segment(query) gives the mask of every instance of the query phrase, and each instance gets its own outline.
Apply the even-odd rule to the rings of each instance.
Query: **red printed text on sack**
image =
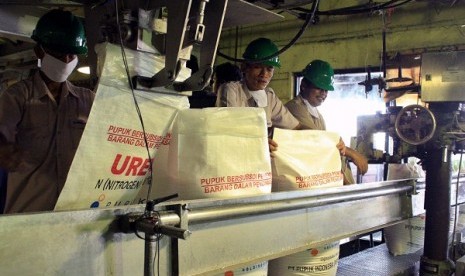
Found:
[[[309,176],[297,176],[296,179],[296,184],[297,184],[299,188],[309,188],[315,186],[319,186],[324,185],[342,180],[342,173],[339,171],[336,171],[332,172],[317,174]]]
[[[117,154],[115,158],[111,167],[111,173],[115,175],[121,175],[123,174],[127,176],[131,175],[132,176],[143,176],[147,174],[149,170],[150,166],[150,159],[146,158],[143,158],[135,156],[131,156],[127,155],[124,158],[122,154]],[[153,163],[153,158],[152,161]]]
[[[271,172],[267,172],[265,173],[252,173],[239,175],[202,178],[200,180],[200,184],[204,189],[204,193],[213,193],[233,190],[255,188],[259,188],[265,186],[271,185]]]
[[[130,145],[135,146],[153,148],[157,149],[161,147],[160,146],[169,144],[171,139],[171,133],[168,133],[164,136],[132,129],[110,125],[107,131],[107,141],[115,143]]]

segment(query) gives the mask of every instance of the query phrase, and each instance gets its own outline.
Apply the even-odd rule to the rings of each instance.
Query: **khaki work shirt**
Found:
[[[326,127],[324,119],[321,113],[317,110],[319,118],[311,115],[302,97],[300,95],[285,104],[289,111],[298,119],[300,123],[303,127],[303,129],[326,130]],[[347,159],[345,156],[341,156],[341,160],[342,166],[341,171],[343,174],[344,180],[344,184],[346,185],[355,183],[355,179],[354,179]]]
[[[258,107],[257,104],[249,91],[245,83],[240,81],[236,82],[231,82],[221,85],[218,91],[216,106],[219,107]],[[266,92],[268,105],[263,109],[265,109],[268,127],[275,127],[287,129],[293,129],[298,126],[299,122],[287,109],[276,95],[272,89],[267,87],[265,90]]]
[[[324,119],[321,113],[317,110],[319,117],[312,116],[308,110],[302,97],[299,95],[285,104],[288,110],[293,114],[295,118],[297,118],[304,129],[326,130],[326,127]]]
[[[25,152],[25,165],[23,170],[9,173],[8,178],[5,213],[29,212],[53,210],[59,195],[63,187],[91,109],[95,93],[85,88],[77,87],[67,81],[63,84],[59,104],[55,100],[42,79],[39,72],[36,72],[33,77],[15,84],[5,91],[0,93],[0,139],[10,143],[14,143]]]

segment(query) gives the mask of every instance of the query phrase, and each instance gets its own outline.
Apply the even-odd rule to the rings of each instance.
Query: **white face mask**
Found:
[[[77,57],[68,63],[66,63],[44,52],[44,56],[41,61],[40,64],[41,71],[51,80],[55,82],[64,82],[74,70],[78,62],[78,58]]]

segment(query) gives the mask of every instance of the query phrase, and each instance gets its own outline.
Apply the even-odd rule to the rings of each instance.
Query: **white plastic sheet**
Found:
[[[272,191],[284,191],[314,189],[343,186],[343,177],[341,171],[341,161],[340,154],[336,147],[340,137],[338,133],[316,130],[292,130],[274,129],[274,139],[278,145],[278,150],[274,153],[273,166],[273,176]],[[297,253],[269,261],[269,276],[328,275],[336,275],[339,256],[339,241],[319,246]]]
[[[267,193],[271,192],[271,169],[267,135],[266,120],[264,110],[257,108],[231,107],[227,108],[213,108],[184,110],[179,112],[178,117],[173,128],[173,138],[169,156],[173,182],[180,194],[180,198],[187,199],[229,197]]]
[[[138,195],[144,185],[148,184],[149,171],[150,164],[140,119],[138,115],[122,58],[121,47],[110,44],[101,44],[96,47],[101,73],[94,103],[85,129],[68,175],[67,179],[54,210],[70,210],[144,203]],[[158,164],[163,165],[158,158],[158,150],[168,147],[171,140],[171,129],[173,121],[180,110],[189,108],[188,97],[175,94],[165,94],[140,91],[134,91],[145,127],[149,151],[156,173]],[[131,77],[135,75],[151,76],[164,66],[162,59],[151,54],[133,51],[126,49],[125,51]],[[181,71],[180,80],[187,78],[190,72],[186,69]],[[167,92],[166,88],[159,88],[159,92]]]
[[[425,215],[423,214],[418,216],[397,224],[385,228],[384,233],[387,247],[390,253],[395,256],[414,253],[423,248],[424,244],[425,226]],[[388,171],[387,180],[393,180],[411,178],[417,178],[424,177],[425,174],[420,165],[415,164],[415,162],[408,162],[410,163],[396,164],[389,164]]]
[[[173,127],[173,137],[170,148],[169,157],[169,171],[171,175],[170,187],[163,187],[164,192],[178,193],[180,199],[223,198],[271,193],[271,174],[270,155],[268,145],[266,116],[264,110],[259,108],[229,107],[227,108],[212,108],[184,110],[180,111]],[[266,276],[268,269],[268,261],[221,273],[220,275]]]
[[[333,187],[342,185],[341,161],[339,152],[336,147],[340,137],[337,133],[318,130],[293,130],[275,129],[273,138],[278,144],[278,150],[274,153],[273,164],[273,191],[283,191]]]

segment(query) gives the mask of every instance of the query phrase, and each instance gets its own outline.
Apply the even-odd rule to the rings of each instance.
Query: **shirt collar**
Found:
[[[34,74],[33,79],[35,84],[38,89],[37,97],[40,98],[45,97],[43,96],[48,96],[49,90],[44,80],[43,80],[39,70],[36,70],[38,71]],[[65,97],[69,95],[69,94],[75,96],[73,97],[79,98],[79,96],[76,92],[73,86],[66,80],[62,86],[62,97]]]
[[[242,86],[248,100],[253,99],[252,95],[251,95],[250,91],[247,86],[245,82],[245,80],[242,80],[244,81],[240,81],[242,82]],[[274,92],[273,90],[268,87],[267,87],[263,90],[265,90],[266,94],[273,94]]]
[[[255,100],[247,86],[245,80],[242,80],[242,87],[245,93],[249,106],[253,106],[256,107],[258,106]],[[267,102],[269,101],[269,97],[268,94],[273,94],[274,92],[273,90],[268,87],[267,87],[264,89],[267,96]]]
[[[307,109],[312,116],[316,118],[319,118],[319,113],[316,107],[312,106],[306,99],[299,95],[307,108]]]

